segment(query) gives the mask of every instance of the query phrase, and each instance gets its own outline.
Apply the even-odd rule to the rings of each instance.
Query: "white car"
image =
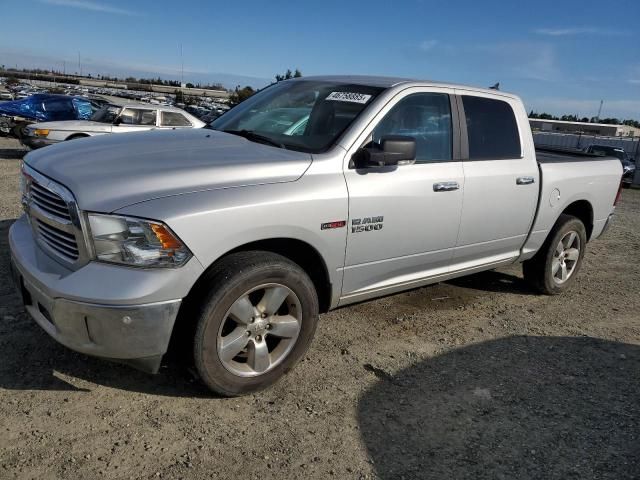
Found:
[[[184,110],[172,107],[156,105],[125,104],[121,106],[107,105],[94,113],[90,120],[76,120],[45,122],[32,124],[26,127],[22,141],[26,145],[34,149],[64,141],[80,138],[115,133],[136,132],[159,129],[203,128],[206,124]]]

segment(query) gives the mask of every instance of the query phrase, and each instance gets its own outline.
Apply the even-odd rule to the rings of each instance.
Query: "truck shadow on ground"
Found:
[[[610,479],[639,478],[640,471],[640,346],[583,337],[511,337],[460,348],[417,364],[392,376],[383,375],[378,383],[360,398],[358,413],[361,434],[378,476],[383,479],[504,478]]]
[[[0,159],[22,159],[28,152],[28,150],[17,149],[15,148],[10,148],[6,149],[0,148]]]
[[[522,295],[539,295],[523,278],[509,273],[491,270],[453,279],[443,283],[456,286],[486,292],[519,294]]]

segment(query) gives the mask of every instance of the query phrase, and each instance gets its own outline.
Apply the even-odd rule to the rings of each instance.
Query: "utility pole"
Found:
[[[181,89],[184,84],[184,70],[183,51],[183,45],[181,42],[180,46],[181,60]]]
[[[82,76],[82,72],[81,59],[80,53],[78,50],[78,67],[79,75]]]
[[[597,122],[600,122],[600,118],[603,105],[603,100],[601,100],[597,115]]]
[[[63,76],[66,76],[66,61],[63,61]]]

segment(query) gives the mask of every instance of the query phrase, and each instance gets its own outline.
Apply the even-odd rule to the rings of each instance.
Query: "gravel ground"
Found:
[[[19,214],[17,144],[0,139],[0,438],[0,478],[61,478],[98,479],[182,478],[186,479],[239,478],[532,479],[625,479],[640,478],[640,190],[625,190],[616,223],[606,237],[590,244],[579,279],[570,293],[557,297],[536,296],[523,284],[519,268],[502,269],[345,308],[322,316],[314,344],[305,360],[275,387],[261,394],[235,399],[212,398],[179,362],[169,361],[156,377],[71,352],[50,339],[24,312],[9,282],[7,234],[10,224]]]

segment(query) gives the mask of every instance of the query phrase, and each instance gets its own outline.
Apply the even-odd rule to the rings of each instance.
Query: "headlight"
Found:
[[[37,129],[33,130],[35,136],[38,137],[47,137],[49,134],[50,130],[48,129]]]
[[[191,254],[187,248],[171,231],[168,227],[159,222],[130,217],[96,214],[88,214],[88,216],[96,260],[142,267],[175,267],[183,265],[191,258]]]

